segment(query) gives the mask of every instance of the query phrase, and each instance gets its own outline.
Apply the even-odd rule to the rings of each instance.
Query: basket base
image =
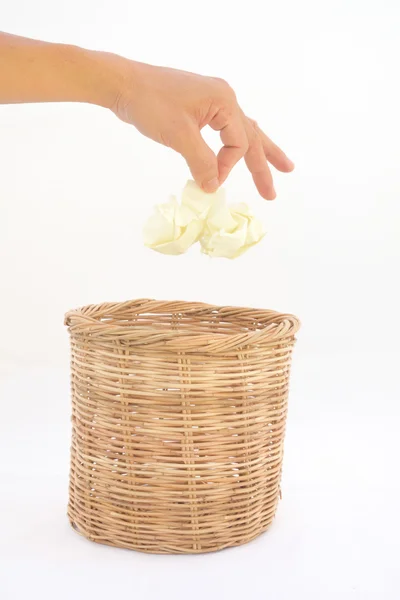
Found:
[[[148,554],[164,555],[195,554],[201,554],[217,552],[226,549],[241,546],[251,542],[266,532],[270,528],[275,516],[273,514],[269,521],[260,529],[245,538],[244,537],[239,540],[212,546],[208,543],[205,547],[191,548],[164,547],[161,545],[150,548],[147,543],[142,545],[140,544],[124,543],[123,541],[110,539],[97,535],[89,534],[83,527],[78,524],[69,516],[69,521],[71,526],[77,533],[91,542],[123,549],[132,550]]]

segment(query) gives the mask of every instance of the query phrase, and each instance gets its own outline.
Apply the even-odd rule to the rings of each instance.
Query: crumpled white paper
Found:
[[[182,193],[181,205],[174,196],[169,202],[156,207],[155,214],[149,218],[144,228],[144,239],[145,245],[161,253],[173,255],[184,254],[195,242],[200,241],[202,252],[212,257],[236,258],[260,241],[264,236],[263,228],[261,222],[254,217],[246,203],[230,206],[226,205],[225,191],[221,188],[213,194],[207,194],[200,189],[194,181],[188,181]]]
[[[175,197],[171,197],[170,202],[156,206],[156,211],[154,215],[150,217],[145,225],[143,232],[145,245],[161,253],[172,255],[177,255],[185,253],[198,239],[204,228],[204,224],[199,219],[197,214],[192,211],[189,207],[179,205]]]
[[[258,243],[264,236],[262,223],[254,217],[248,206],[244,202],[230,207],[221,207],[213,205],[200,241],[202,248],[202,252],[212,257],[223,257],[232,259],[241,255],[251,247]]]
[[[188,180],[182,192],[182,205],[189,208],[203,221],[207,218],[210,208],[218,201],[225,204],[226,200],[225,190],[223,188],[219,188],[215,193],[206,193],[201,190],[193,180]]]

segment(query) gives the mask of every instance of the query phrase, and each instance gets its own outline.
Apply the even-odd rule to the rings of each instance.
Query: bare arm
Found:
[[[122,120],[134,125],[144,135],[177,151],[185,158],[196,182],[207,192],[215,191],[225,180],[236,163],[244,157],[259,193],[266,199],[272,199],[276,196],[268,162],[283,172],[293,171],[294,165],[279,148],[265,134],[254,121],[244,115],[230,86],[223,80],[168,68],[142,64],[113,54],[86,50],[75,46],[47,43],[0,32],[0,104],[38,102],[86,102],[109,108]],[[201,129],[207,125],[219,131],[223,145],[217,156],[208,146],[201,135]]]
[[[115,68],[116,57],[99,52],[88,51],[75,46],[43,42],[0,32],[0,103],[65,102],[86,102],[110,107],[114,103],[121,81],[121,76]]]

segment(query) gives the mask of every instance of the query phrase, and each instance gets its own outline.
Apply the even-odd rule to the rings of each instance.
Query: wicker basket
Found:
[[[246,543],[267,529],[273,519],[279,497],[291,354],[299,324],[295,317],[270,311],[242,308],[218,307],[195,303],[138,300],[124,303],[92,305],[66,314],[72,349],[72,439],[69,506],[68,515],[74,528],[89,539],[101,543],[153,553],[197,553],[213,551]]]

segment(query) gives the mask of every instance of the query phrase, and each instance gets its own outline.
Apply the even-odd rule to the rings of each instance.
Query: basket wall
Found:
[[[89,306],[65,315],[71,338],[72,432],[70,487],[68,514],[73,527],[90,540],[121,547],[156,553],[195,553],[212,551],[248,542],[267,529],[273,519],[279,498],[291,355],[298,324],[296,317],[266,311],[185,303],[141,300],[126,303]]]

